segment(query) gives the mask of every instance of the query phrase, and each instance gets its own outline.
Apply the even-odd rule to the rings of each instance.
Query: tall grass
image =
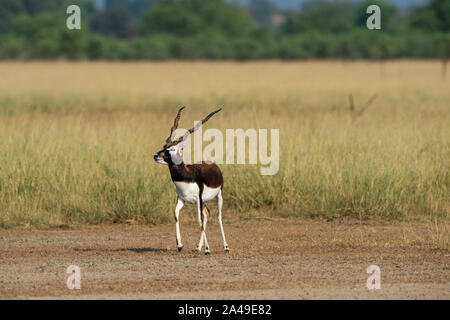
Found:
[[[381,71],[376,63],[341,63],[333,62],[286,63],[270,62],[248,63],[155,63],[137,64],[1,63],[0,71],[0,226],[5,227],[22,224],[37,226],[83,223],[122,222],[131,219],[154,224],[170,221],[176,197],[167,168],[153,162],[152,155],[161,148],[179,104],[187,106],[179,127],[187,127],[218,105],[225,108],[205,126],[219,128],[280,128],[280,170],[275,176],[261,176],[256,165],[221,165],[225,178],[224,195],[227,214],[239,217],[257,211],[260,215],[314,216],[330,219],[345,215],[363,218],[428,219],[448,219],[450,210],[449,185],[450,147],[450,83],[442,81],[439,72],[439,62],[387,62]],[[379,98],[359,117],[349,111],[348,95],[353,93],[357,110],[376,91]]]

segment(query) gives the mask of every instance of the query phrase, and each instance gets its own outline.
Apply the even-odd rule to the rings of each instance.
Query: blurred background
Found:
[[[450,0],[400,0],[380,1],[332,0],[328,1],[312,0],[134,0],[0,0],[0,59],[15,59],[130,60],[206,59],[210,60],[297,59],[349,59],[448,58],[450,50]],[[382,31],[366,29],[366,8],[371,4],[380,5],[382,14]],[[79,5],[82,13],[82,30],[67,30],[65,21],[68,17],[66,9],[69,4]]]

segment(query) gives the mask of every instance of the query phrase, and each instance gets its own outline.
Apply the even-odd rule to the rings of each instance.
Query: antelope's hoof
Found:
[[[208,249],[206,252],[205,250],[205,255],[210,255],[211,253]]]
[[[228,246],[224,248],[225,253],[226,252],[229,252],[230,250]]]
[[[195,251],[194,252],[200,253],[201,251],[201,249],[197,248],[193,250]]]
[[[178,248],[177,246],[178,252],[182,251],[182,250],[184,246],[179,246]]]

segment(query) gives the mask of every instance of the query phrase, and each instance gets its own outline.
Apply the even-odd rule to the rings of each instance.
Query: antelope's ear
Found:
[[[179,153],[182,158],[183,154],[185,146],[185,141],[184,139],[181,143],[180,141],[179,148]]]

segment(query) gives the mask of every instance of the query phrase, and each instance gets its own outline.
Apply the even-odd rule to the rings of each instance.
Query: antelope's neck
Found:
[[[193,182],[194,178],[191,172],[188,171],[186,166],[183,161],[183,163],[177,165],[173,164],[169,165],[170,174],[171,174],[172,181],[176,181]]]

